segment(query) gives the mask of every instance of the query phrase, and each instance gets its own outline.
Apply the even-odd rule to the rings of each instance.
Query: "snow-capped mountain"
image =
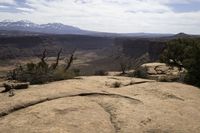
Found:
[[[25,32],[26,34],[30,34],[32,31],[32,34],[41,34],[39,33],[48,34],[62,34],[87,35],[93,36],[108,37],[125,37],[123,36],[130,37],[159,37],[166,36],[170,36],[173,34],[163,34],[145,33],[114,33],[100,32],[85,30],[83,30],[77,27],[66,25],[65,25],[61,23],[56,23],[40,24],[36,24],[32,22],[26,20],[16,21],[9,20],[5,20],[0,22],[0,31],[2,31],[6,32],[5,34],[7,34],[8,31],[12,33],[12,32],[16,34],[14,35],[19,35],[15,33],[21,32]],[[3,34],[5,33],[1,33]]]
[[[5,20],[1,22],[0,23],[0,30],[16,31],[20,31],[35,32],[43,33],[54,34],[85,34],[87,31],[82,30],[76,27],[66,25],[59,23],[55,23],[41,24],[36,24],[29,21],[24,20],[13,22],[14,21]]]

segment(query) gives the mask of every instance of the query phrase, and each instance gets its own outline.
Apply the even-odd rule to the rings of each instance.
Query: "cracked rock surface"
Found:
[[[200,133],[200,89],[191,86],[178,83],[162,83],[149,80],[124,77],[110,76],[92,76],[90,77],[82,77],[75,79],[64,81],[55,82],[43,85],[35,85],[25,90],[17,90],[15,96],[9,98],[7,93],[0,93],[0,132],[5,133]],[[122,85],[118,88],[113,88],[112,84],[119,81]]]

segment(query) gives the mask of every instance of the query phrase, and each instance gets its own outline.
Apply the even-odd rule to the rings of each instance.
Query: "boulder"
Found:
[[[154,80],[163,81],[171,82],[172,81],[179,81],[181,76],[184,75],[185,71],[185,70],[178,71],[180,70],[176,67],[173,67],[173,68],[164,63],[148,63],[141,65],[135,72],[135,74],[137,77],[150,79]]]
[[[5,89],[4,92],[7,92],[13,89],[17,89],[15,90],[20,89],[27,89],[29,87],[30,83],[28,82],[22,83],[8,82],[6,83],[3,84],[3,85]]]

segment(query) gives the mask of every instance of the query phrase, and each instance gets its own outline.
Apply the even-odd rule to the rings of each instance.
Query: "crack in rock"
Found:
[[[156,82],[154,81],[142,81],[138,82],[132,82],[128,84],[124,85],[124,86],[137,85],[138,84],[151,83]]]
[[[103,104],[95,102],[109,115],[109,117],[110,121],[113,126],[113,127],[115,131],[115,133],[119,133],[121,129],[119,124],[120,123],[116,122],[115,118],[116,120],[115,114],[112,113],[111,109],[109,109],[109,108],[104,106]]]
[[[143,102],[137,99],[135,99],[131,97],[123,95],[111,93],[105,93],[93,92],[89,92],[87,93],[82,93],[69,95],[65,95],[59,96],[49,97],[41,99],[36,100],[22,104],[14,105],[16,106],[10,107],[10,108],[0,112],[0,118],[4,116],[8,115],[12,113],[23,109],[28,107],[36,105],[42,103],[49,101],[51,101],[63,98],[71,97],[75,97],[82,96],[80,97],[93,96],[109,96],[117,98],[123,98],[133,101],[137,103],[141,103]]]

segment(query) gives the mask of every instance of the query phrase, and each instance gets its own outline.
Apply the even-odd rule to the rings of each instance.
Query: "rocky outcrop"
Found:
[[[28,82],[24,83],[10,82],[5,82],[7,83],[3,83],[4,88],[5,88],[4,92],[7,92],[13,89],[27,89],[28,88],[30,83]]]
[[[165,83],[135,78],[112,76],[92,76],[90,77],[80,77],[75,79],[64,81],[55,82],[43,85],[38,85],[30,86],[29,89],[21,90],[16,90],[16,95],[12,97],[9,97],[5,94],[0,93],[0,131],[4,133],[53,133],[57,132],[66,133],[143,133],[200,133],[200,90],[195,87],[178,83]],[[118,88],[114,88],[110,85],[115,82],[120,82],[122,85]]]
[[[180,81],[178,80],[182,81],[184,77],[184,74],[185,70],[180,71],[177,67],[173,67],[173,68],[163,63],[146,63],[148,64],[144,64],[139,67],[135,72],[135,74],[137,77],[150,79],[154,80],[163,81],[169,81],[167,82],[174,81]]]

